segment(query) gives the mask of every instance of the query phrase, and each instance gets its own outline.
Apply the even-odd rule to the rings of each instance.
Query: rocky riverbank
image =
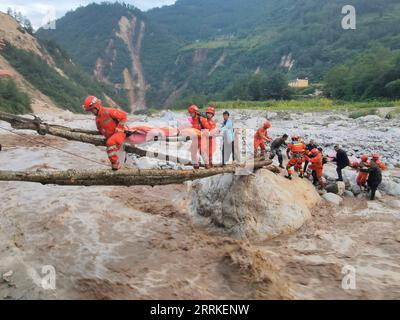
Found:
[[[56,298],[119,299],[257,299],[400,298],[400,236],[399,155],[400,140],[396,135],[400,127],[399,121],[373,117],[354,120],[343,114],[301,114],[271,113],[267,116],[272,122],[271,136],[297,133],[317,140],[329,154],[338,142],[352,155],[358,156],[364,152],[379,152],[389,167],[377,201],[371,202],[355,188],[355,170],[345,169],[345,186],[338,186],[338,203],[324,201],[308,181],[295,178],[292,182],[262,169],[252,176],[211,178],[180,186],[152,187],[65,187],[9,182],[0,182],[0,298],[9,299]],[[0,170],[37,170],[99,168],[108,164],[104,148],[48,137],[39,137],[32,132],[22,131],[26,139],[0,131],[0,142],[3,146],[0,156]],[[268,114],[260,111],[233,111],[236,127],[254,129],[260,125]],[[77,127],[94,128],[91,117],[68,114],[60,116],[43,116],[48,122]],[[186,122],[186,114],[165,112],[155,117],[135,117],[132,122],[159,125]],[[147,168],[177,168],[170,162],[130,157],[126,165]],[[346,266],[355,267],[357,286],[355,290],[344,290],[342,286],[343,271]],[[56,290],[46,290],[42,284],[44,266],[53,266],[56,273]],[[325,177],[329,182],[336,178],[332,164],[326,166]],[[96,163],[54,150],[50,146],[93,159]],[[188,144],[180,143],[179,155],[188,157]],[[151,143],[145,147],[156,150],[159,144]],[[10,128],[4,122],[1,127]]]

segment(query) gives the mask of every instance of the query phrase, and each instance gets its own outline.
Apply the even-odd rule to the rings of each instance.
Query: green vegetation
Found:
[[[371,115],[376,115],[378,114],[378,110],[374,108],[372,109],[368,109],[353,111],[355,112],[350,113],[349,117],[355,119],[366,116]]]
[[[360,100],[382,98],[386,98],[395,99],[400,98],[400,50],[393,51],[382,46],[374,46],[374,47],[357,56],[354,60],[334,68],[328,73],[325,79],[325,90],[333,98],[349,100]]]
[[[399,107],[395,108],[395,109],[391,111],[386,114],[386,119],[395,119],[400,118],[400,107]]]
[[[68,77],[70,79],[83,88],[92,95],[104,98],[104,94],[110,97],[120,106],[126,110],[129,110],[128,105],[128,99],[125,91],[121,89],[116,89],[112,86],[107,84],[96,81],[90,76],[80,68],[75,65],[71,60],[67,53],[52,41],[44,41],[43,45],[54,60],[58,68],[62,70]]]
[[[81,106],[84,99],[90,94],[96,94],[104,100],[103,87],[92,79],[71,63],[67,57],[63,56],[62,51],[58,51],[58,53],[54,55],[57,66],[64,74],[57,72],[55,68],[51,66],[44,60],[40,57],[30,52],[16,48],[9,43],[2,51],[2,54],[18,72],[22,74],[25,78],[29,82],[46,95],[53,99],[54,102],[62,108],[77,112],[82,112]],[[53,55],[57,49],[49,47]],[[116,94],[111,94],[111,97],[116,96]],[[107,93],[111,93],[110,88]]]
[[[11,113],[20,114],[26,113],[31,111],[31,102],[29,96],[18,89],[13,79],[0,78],[0,111],[3,111]]]
[[[205,100],[201,97],[193,97],[192,99],[182,100],[172,108],[175,110],[186,110],[191,103],[194,103],[200,107],[203,108],[209,104],[213,104],[220,110],[250,109],[255,110],[281,111],[308,112],[316,112],[337,110],[338,111],[349,111],[355,114],[352,116],[355,118],[371,114],[376,114],[370,110],[376,110],[376,112],[381,108],[394,108],[393,115],[400,111],[400,101],[380,101],[358,102],[353,102],[334,100],[326,98],[300,99],[294,100],[279,100],[257,101],[243,101],[239,100],[235,101],[209,101]]]
[[[294,92],[289,87],[287,78],[281,73],[276,72],[267,75],[263,74],[257,74],[243,77],[234,83],[235,84],[226,91],[225,98],[228,100],[239,100],[262,101],[270,99],[289,99]]]
[[[343,5],[349,4],[341,0],[248,0],[179,0],[174,5],[151,10],[143,13],[132,7],[119,3],[92,4],[69,13],[57,22],[57,30],[39,30],[38,35],[44,39],[53,39],[65,49],[88,72],[93,72],[97,58],[101,57],[107,62],[104,71],[106,77],[115,84],[122,82],[121,72],[126,67],[131,67],[125,44],[116,35],[121,16],[134,17],[147,24],[141,51],[141,60],[149,87],[146,98],[149,106],[160,108],[182,103],[169,98],[176,96],[181,100],[190,100],[194,97],[204,97],[208,100],[238,99],[289,98],[286,94],[273,95],[255,90],[257,80],[238,96],[232,88],[239,88],[240,80],[252,78],[257,69],[267,76],[273,73],[283,74],[288,80],[307,77],[314,83],[327,82],[327,94],[333,98],[347,100],[398,99],[400,90],[400,77],[390,71],[397,66],[396,53],[400,48],[400,3],[396,0],[374,1],[354,0],[350,3],[357,9],[357,30],[343,30],[341,26]],[[282,57],[290,58],[294,63],[292,68],[281,67]],[[133,40],[137,39],[139,24],[138,22]],[[310,91],[294,94],[305,97]],[[378,58],[383,51],[383,60]]]

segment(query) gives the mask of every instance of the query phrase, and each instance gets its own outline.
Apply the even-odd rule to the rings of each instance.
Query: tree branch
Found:
[[[265,168],[274,172],[279,172],[279,169],[271,165],[272,161],[255,162],[253,166],[241,166],[229,165],[222,167],[205,170],[136,170],[138,169],[116,171],[106,170],[97,170],[93,171],[85,170],[79,171],[75,170],[61,171],[42,171],[40,170],[31,172],[15,171],[0,171],[0,181],[15,181],[40,183],[45,185],[48,184],[74,186],[109,186],[113,185],[124,186],[147,185],[152,186],[160,185],[181,184],[187,181],[191,181],[227,173],[234,173],[239,169],[246,169],[250,172],[257,169]]]

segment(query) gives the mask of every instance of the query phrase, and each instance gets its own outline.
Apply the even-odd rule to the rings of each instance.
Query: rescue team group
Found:
[[[285,141],[290,137],[286,134],[274,140],[268,135],[268,131],[271,127],[271,123],[267,121],[256,132],[254,136],[254,157],[258,158],[260,149],[262,158],[274,159],[276,155],[279,161],[279,167],[285,170],[281,148],[286,148],[286,153],[289,160],[286,166],[287,173],[286,178],[291,180],[295,170],[301,178],[312,176],[314,185],[319,184],[319,189],[325,189],[325,184],[323,177],[323,166],[329,161],[336,162],[337,166],[338,181],[343,181],[342,170],[350,165],[360,171],[356,181],[362,190],[371,191],[371,200],[374,200],[376,191],[382,180],[382,170],[385,170],[385,164],[381,162],[379,154],[373,154],[370,161],[368,155],[362,155],[360,161],[351,163],[345,151],[335,145],[336,156],[332,158],[323,155],[323,150],[312,139],[307,146],[299,135],[292,136],[290,144]],[[222,154],[222,162],[224,166],[231,157],[235,160],[234,143],[234,127],[229,112],[225,111],[222,115],[224,119],[218,131],[216,122],[214,118],[216,113],[215,107],[208,106],[205,113],[201,113],[197,105],[193,105],[188,108],[189,118],[193,129],[197,129],[201,133],[198,137],[198,141],[192,141],[191,154],[194,169],[199,169],[199,153],[204,160],[206,169],[213,168],[213,156],[216,150],[215,137],[211,134],[203,135],[204,132],[217,132],[222,134],[224,138]],[[121,166],[118,155],[127,135],[127,113],[118,109],[104,107],[99,99],[94,96],[90,96],[85,99],[83,107],[85,111],[92,112],[96,117],[96,125],[101,134],[105,136],[108,156],[113,170],[119,170]],[[266,155],[266,143],[271,143],[269,156]]]

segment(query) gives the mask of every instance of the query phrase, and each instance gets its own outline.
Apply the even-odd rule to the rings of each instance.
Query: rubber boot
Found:
[[[113,171],[117,171],[121,169],[122,167],[120,163],[118,162],[114,162],[116,163],[112,163],[112,169]]]

